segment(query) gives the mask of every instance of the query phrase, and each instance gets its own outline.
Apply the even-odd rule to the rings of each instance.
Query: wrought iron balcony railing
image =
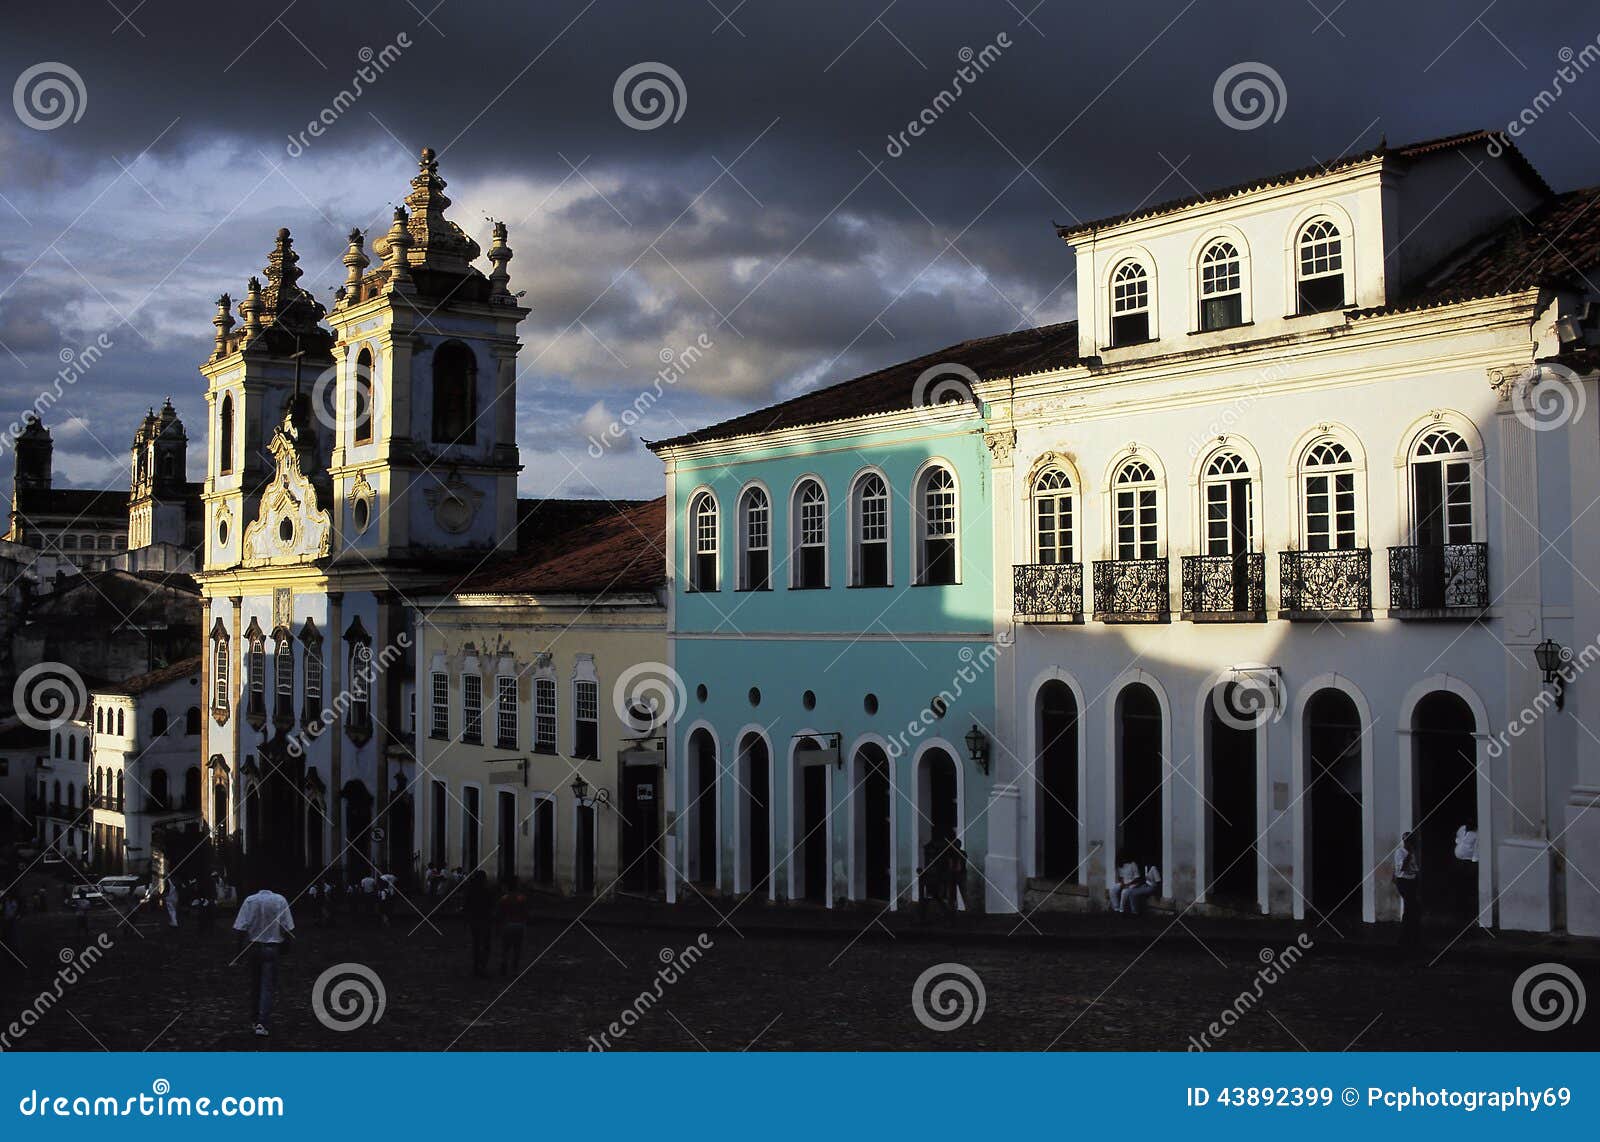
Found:
[[[1226,555],[1185,556],[1182,560],[1183,617],[1196,621],[1253,621],[1265,618],[1265,558],[1263,553],[1241,553]]]
[[[1033,564],[1014,565],[1014,611],[1019,621],[1034,623],[1081,622],[1083,615],[1083,568],[1081,563]]]
[[[1160,558],[1137,560],[1103,560],[1094,562],[1094,615],[1097,620],[1108,622],[1164,622],[1170,614],[1170,601],[1168,559]]]
[[[1393,547],[1389,549],[1390,605],[1391,611],[1420,613],[1479,612],[1489,604],[1487,544],[1483,543],[1459,544]]]
[[[1289,619],[1355,618],[1366,617],[1371,610],[1371,553],[1369,548],[1321,551],[1285,551],[1280,553],[1280,612]]]

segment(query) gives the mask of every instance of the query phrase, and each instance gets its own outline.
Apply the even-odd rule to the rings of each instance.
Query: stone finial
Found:
[[[364,250],[364,235],[360,229],[351,229],[348,240],[348,248],[342,259],[347,272],[346,281],[342,291],[342,296],[355,297],[359,295],[359,283],[363,274],[370,264],[370,260]]]
[[[501,298],[509,296],[509,273],[507,264],[515,254],[507,243],[508,231],[505,221],[495,221],[493,228],[492,245],[486,256],[493,266],[489,279],[491,286],[491,296]]]
[[[401,206],[395,208],[391,227],[385,238],[385,266],[390,271],[389,290],[402,286],[409,286],[412,282],[408,254],[412,241],[408,226],[407,208]]]
[[[244,335],[247,342],[255,339],[262,331],[261,315],[263,308],[262,287],[259,279],[252,276],[247,284],[247,294],[240,306],[240,311],[244,319]]]
[[[214,359],[219,359],[227,354],[230,333],[236,323],[231,311],[232,301],[228,294],[224,293],[216,300],[217,311],[212,320],[216,329]]]

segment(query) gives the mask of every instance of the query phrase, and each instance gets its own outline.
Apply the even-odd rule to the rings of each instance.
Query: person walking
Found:
[[[1476,926],[1478,911],[1478,836],[1475,820],[1470,818],[1458,828],[1455,836],[1452,881],[1456,903],[1461,915],[1461,921],[1470,929]]]
[[[1161,883],[1161,875],[1158,865],[1152,864],[1145,867],[1141,879],[1131,887],[1125,888],[1122,894],[1122,907],[1126,912],[1136,915],[1140,914],[1142,903],[1145,899],[1156,894]]]
[[[283,896],[264,885],[258,885],[256,890],[242,902],[233,927],[239,934],[241,953],[248,953],[249,1011],[255,1036],[264,1038],[269,1035],[268,1024],[276,990],[279,958],[293,938],[294,924],[288,901]]]
[[[163,895],[165,910],[167,915],[169,928],[175,930],[179,927],[178,910],[178,899],[179,891],[177,883],[169,876],[165,882],[165,886]]]
[[[487,964],[490,952],[490,936],[494,905],[494,895],[486,874],[482,869],[477,869],[467,879],[464,891],[464,913],[471,941],[472,975],[477,978],[487,978]]]
[[[515,876],[508,880],[497,906],[497,912],[500,924],[501,947],[500,970],[501,977],[519,971],[524,942],[526,926],[530,917],[530,901],[528,895],[521,887]]]
[[[1408,830],[1403,835],[1393,857],[1393,878],[1402,902],[1402,918],[1401,947],[1409,952],[1420,945],[1421,902],[1418,890],[1420,875],[1420,860],[1416,835]]]

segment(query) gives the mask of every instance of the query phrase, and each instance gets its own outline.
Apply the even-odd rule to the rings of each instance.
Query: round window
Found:
[[[293,522],[289,518],[284,518],[280,523],[278,531],[279,537],[282,542],[287,544],[293,541],[295,531]]]
[[[356,501],[352,513],[354,527],[358,532],[365,531],[370,521],[370,502],[364,498]]]
[[[877,696],[872,693],[867,693],[864,699],[863,706],[865,711],[869,716],[877,714],[879,707],[879,702]]]
[[[759,706],[761,701],[761,692],[759,688],[755,687],[751,687],[748,692],[748,700],[752,706]]]
[[[229,533],[229,528],[226,519],[218,521],[217,531],[218,543],[222,545],[226,545]]]
[[[708,697],[708,687],[703,683],[697,685],[696,692],[697,699],[702,703],[706,701]]]
[[[816,696],[813,690],[806,690],[802,697],[802,705],[807,711],[814,710],[816,705]]]

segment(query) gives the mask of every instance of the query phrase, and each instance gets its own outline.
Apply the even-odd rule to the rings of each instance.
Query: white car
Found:
[[[97,882],[96,887],[104,896],[110,899],[134,898],[135,891],[141,884],[140,878],[133,876],[109,876],[101,879]]]

